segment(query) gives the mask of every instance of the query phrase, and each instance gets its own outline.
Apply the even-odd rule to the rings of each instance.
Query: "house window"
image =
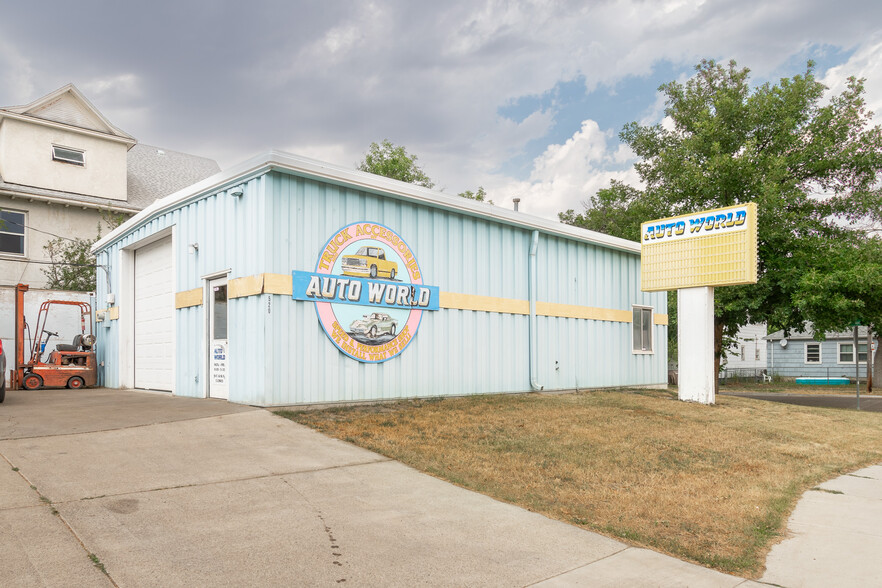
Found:
[[[632,353],[653,353],[652,340],[652,313],[653,309],[648,307],[632,307],[633,312],[632,323]]]
[[[0,253],[20,255],[25,255],[25,213],[16,211],[6,210],[0,210]]]
[[[67,163],[79,166],[84,166],[84,151],[70,148],[53,145],[52,160]]]
[[[818,364],[822,363],[821,347],[821,343],[805,343],[805,364]]]
[[[853,343],[848,343],[840,342],[838,345],[838,363],[843,364],[854,364],[854,347]],[[858,362],[863,363],[867,361],[867,344],[858,342]]]

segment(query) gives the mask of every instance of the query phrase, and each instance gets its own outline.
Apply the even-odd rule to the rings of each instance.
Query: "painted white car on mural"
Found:
[[[395,335],[397,328],[398,322],[389,315],[384,313],[372,313],[369,315],[363,315],[363,319],[358,319],[352,322],[349,329],[350,333],[362,335],[366,336],[372,340],[383,334]]]

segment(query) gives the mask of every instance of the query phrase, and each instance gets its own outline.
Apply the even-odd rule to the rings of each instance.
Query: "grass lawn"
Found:
[[[760,575],[766,553],[786,527],[786,520],[801,494],[830,478],[882,460],[882,414],[794,406],[721,395],[713,406],[679,402],[671,392],[627,390],[554,395],[532,394],[484,396],[399,402],[296,412],[278,411],[283,416],[390,457],[435,476],[547,516],[727,572],[753,577]]]

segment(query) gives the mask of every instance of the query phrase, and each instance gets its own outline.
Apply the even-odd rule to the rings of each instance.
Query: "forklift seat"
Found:
[[[83,338],[81,334],[77,334],[74,338],[72,344],[59,344],[55,347],[57,351],[79,351],[82,344],[82,340]]]

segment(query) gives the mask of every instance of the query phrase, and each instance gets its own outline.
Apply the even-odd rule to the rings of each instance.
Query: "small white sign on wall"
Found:
[[[227,341],[215,341],[212,346],[212,356],[211,360],[212,372],[212,383],[223,386],[227,384]]]

